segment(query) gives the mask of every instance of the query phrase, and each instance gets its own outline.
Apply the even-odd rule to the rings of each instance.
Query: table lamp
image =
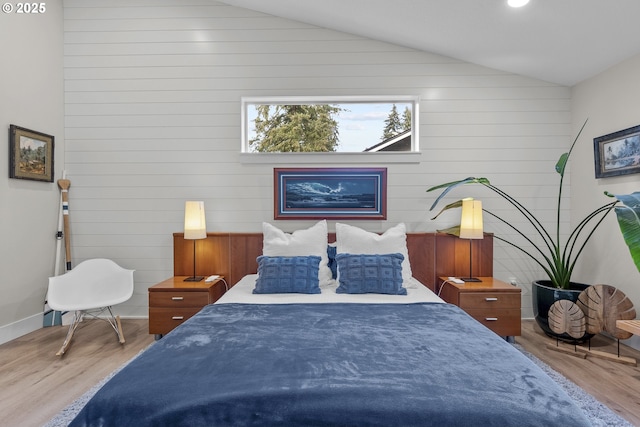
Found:
[[[185,278],[184,281],[189,282],[197,282],[202,280],[205,276],[196,276],[196,240],[200,239],[204,239],[207,237],[204,205],[204,201],[186,201],[185,206],[184,233],[184,240],[193,240],[193,276]]]
[[[463,239],[469,239],[469,255],[470,259],[469,268],[469,277],[461,278],[464,282],[481,282],[480,279],[472,277],[472,240],[477,239],[483,239],[483,229],[482,206],[481,201],[470,198],[462,199],[462,208],[460,230],[459,237]]]

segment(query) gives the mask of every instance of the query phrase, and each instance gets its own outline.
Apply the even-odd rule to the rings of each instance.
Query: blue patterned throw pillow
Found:
[[[258,266],[258,277],[253,293],[258,294],[287,293],[295,293],[316,294],[321,292],[319,286],[319,268],[321,257],[315,256],[280,257],[260,256],[257,258]]]
[[[406,295],[407,291],[402,285],[403,281],[402,272],[402,263],[404,256],[399,253],[379,255],[355,254],[339,253],[336,257],[339,273],[339,286],[336,290],[336,293],[347,293],[351,294],[374,293],[398,295]]]
[[[328,261],[328,265],[330,269],[332,274],[332,278],[335,279],[337,278],[337,262],[336,264],[337,247],[331,244],[327,246]]]

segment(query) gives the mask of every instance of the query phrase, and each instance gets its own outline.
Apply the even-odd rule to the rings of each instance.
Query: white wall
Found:
[[[41,14],[0,13],[0,49],[2,53],[2,64],[0,68],[0,137],[3,147],[0,151],[0,231],[2,238],[0,253],[0,343],[7,341],[42,326],[42,313],[48,278],[54,271],[55,247],[55,233],[57,229],[57,213],[59,209],[59,190],[55,182],[59,178],[64,165],[63,88],[63,35],[62,4],[60,0],[46,1],[46,11]],[[54,183],[49,183],[8,178],[8,130],[10,123],[55,136],[55,176]]]
[[[451,59],[228,6],[208,0],[119,1],[64,0],[64,15],[59,1],[47,2],[48,12],[40,18],[3,15],[0,27],[4,52],[22,66],[14,68],[3,62],[1,112],[5,124],[14,123],[56,135],[58,173],[64,164],[72,184],[69,192],[73,266],[86,258],[108,257],[135,271],[135,296],[118,311],[126,316],[147,316],[147,287],[172,275],[172,233],[182,229],[184,200],[205,200],[209,231],[259,231],[261,221],[273,221],[272,167],[293,165],[285,162],[252,164],[240,161],[240,100],[242,96],[323,95],[419,95],[421,160],[411,163],[368,162],[338,155],[335,161],[311,163],[305,158],[305,166],[387,165],[389,172],[387,221],[351,222],[377,232],[403,220],[411,231],[432,231],[452,225],[457,219],[451,214],[434,223],[428,210],[436,195],[424,192],[429,186],[469,176],[487,176],[550,221],[554,218],[548,207],[555,194],[556,175],[552,167],[571,139],[570,89]],[[52,273],[59,192],[56,185],[8,180],[4,171],[0,220],[9,245],[3,246],[1,281],[3,296],[0,326],[15,333],[15,322],[22,324],[37,317],[46,288],[46,277]],[[523,316],[531,316],[529,282],[542,274],[521,255],[495,244],[495,276],[506,280],[515,276],[523,287]],[[508,218],[511,211],[486,192],[472,187],[451,197],[476,196]],[[281,221],[276,225],[290,231],[313,222]],[[487,219],[487,231],[509,233]]]
[[[640,54],[596,76],[573,87],[573,128],[577,131],[586,118],[590,119],[574,154],[571,172],[572,180],[571,197],[572,221],[576,221],[587,213],[608,201],[602,192],[607,191],[616,194],[627,194],[640,190],[640,175],[634,174],[625,176],[595,179],[593,139],[597,137],[635,126],[640,125],[640,118],[638,102],[640,95],[640,85],[637,80],[640,73]],[[586,250],[581,262],[577,267],[575,277],[585,283],[613,285],[623,291],[640,311],[640,274],[634,265],[619,230],[613,212],[605,221]],[[635,347],[640,348],[640,339],[634,337],[630,342]]]
[[[272,181],[273,167],[284,164],[251,164],[240,162],[240,97],[245,96],[313,95],[416,95],[421,97],[420,132],[421,161],[407,164],[388,164],[388,221],[353,223],[377,232],[404,220],[410,231],[432,231],[457,221],[451,215],[436,224],[427,210],[436,195],[424,193],[429,186],[468,176],[487,176],[536,208],[545,209],[555,187],[554,163],[568,143],[571,133],[570,92],[567,88],[454,60],[208,1],[167,0],[160,3],[142,0],[124,2],[65,0],[65,103],[66,165],[72,185],[70,193],[74,264],[86,258],[105,256],[135,270],[136,288],[133,299],[119,310],[126,316],[147,316],[147,287],[172,275],[172,233],[182,230],[184,200],[205,200],[208,231],[260,231],[261,221],[273,221]],[[529,281],[541,276],[532,264],[516,254],[496,248],[496,277],[516,277],[525,286],[524,307],[530,317]],[[452,196],[458,198],[476,194],[491,205],[490,194],[472,188]],[[311,222],[282,221],[277,224],[287,230],[308,226]],[[341,166],[349,165],[349,158],[338,157]],[[305,166],[332,166],[329,162]]]

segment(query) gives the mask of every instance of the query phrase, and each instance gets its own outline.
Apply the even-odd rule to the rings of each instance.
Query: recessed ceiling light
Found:
[[[508,5],[515,8],[524,6],[525,5],[530,1],[528,0],[508,0]]]

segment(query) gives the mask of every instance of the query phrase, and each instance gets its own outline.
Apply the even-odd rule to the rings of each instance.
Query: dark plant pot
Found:
[[[573,343],[586,341],[594,335],[586,333],[580,338],[576,339],[565,333],[559,334],[552,331],[549,326],[548,315],[549,309],[556,301],[565,299],[576,303],[581,292],[589,286],[581,283],[570,283],[570,289],[565,289],[555,288],[550,280],[539,280],[532,282],[532,300],[534,316],[537,323],[546,334],[554,338]]]

